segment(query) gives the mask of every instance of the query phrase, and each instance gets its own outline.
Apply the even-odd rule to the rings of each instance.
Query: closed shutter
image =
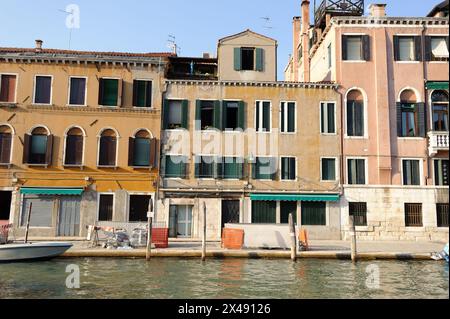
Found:
[[[393,43],[394,55],[394,59],[395,61],[399,61],[400,59],[399,40],[399,37],[397,36],[393,36]]]
[[[98,101],[98,105],[103,105],[104,87],[104,79],[100,78],[99,81],[99,90]]]
[[[221,106],[222,102],[217,100],[215,101],[214,102],[214,127],[219,130],[222,130],[222,120],[221,122],[222,117],[222,113]]]
[[[364,108],[362,103],[360,102],[355,102],[354,104],[354,108],[355,114],[354,112],[355,126],[355,136],[364,136]]]
[[[415,61],[422,61],[422,37],[420,36],[415,36],[414,38],[415,56]]]
[[[281,104],[281,132],[287,132],[285,120],[285,113],[286,103],[284,102],[282,103]]]
[[[295,114],[296,112],[295,107],[295,103],[288,103],[288,121],[287,125],[288,125],[287,131],[293,133],[291,132],[295,132],[295,119],[296,121]]]
[[[344,35],[342,35],[342,60],[346,60],[348,59],[347,56],[347,42],[348,36]]]
[[[301,207],[301,222],[303,226],[326,226],[326,202],[302,202]]]
[[[276,222],[276,202],[274,201],[252,201],[252,223],[257,224],[275,224]]]
[[[201,130],[201,102],[200,100],[196,100],[196,104],[195,121],[195,129],[197,130]]]
[[[159,142],[156,138],[152,138],[150,141],[149,149],[150,155],[149,163],[151,167],[156,168],[158,167],[159,151]]]
[[[8,164],[10,163],[11,151],[11,147],[12,135],[10,134],[0,134],[0,163],[4,164]]]
[[[240,129],[245,130],[245,105],[244,101],[239,101],[238,104],[238,125]]]
[[[118,93],[117,100],[117,106],[124,106],[125,100],[124,95],[124,91],[125,81],[121,80],[118,80],[118,88],[117,95]]]
[[[350,136],[354,136],[355,132],[354,127],[354,119],[355,113],[354,115],[355,106],[355,102],[353,101],[348,101],[347,104],[347,135]]]
[[[65,159],[64,163],[67,165],[81,165],[82,163],[83,151],[83,136],[72,135],[68,135],[66,138],[66,142]]]
[[[270,123],[271,114],[271,110],[270,103],[267,102],[263,102],[263,131],[269,132],[271,128]]]
[[[365,160],[357,160],[357,182],[359,185],[363,185],[366,183],[365,178]]]
[[[146,81],[146,103],[144,105],[147,107],[152,107],[152,82],[150,81]]]
[[[30,147],[31,135],[27,134],[25,134],[24,137],[24,141],[23,158],[23,164],[28,164],[29,162],[29,155]]]
[[[163,124],[162,126],[164,130],[167,130],[169,125],[168,126],[169,118],[169,101],[166,99],[163,100],[163,106],[162,104],[163,109],[162,110]]]
[[[242,67],[241,68],[242,63],[241,58],[241,48],[234,48],[234,70],[236,71],[240,71]]]
[[[330,103],[328,105],[327,112],[328,128],[328,132],[326,133],[335,133],[335,113],[334,104]]]
[[[22,207],[21,222],[21,226],[26,226],[29,210],[30,205],[32,202],[32,208],[30,220],[30,227],[52,227],[52,219],[54,207],[55,199],[54,197],[46,196],[35,196],[25,195],[23,201]]]
[[[261,105],[262,102],[256,102],[256,110],[255,115],[256,121],[255,126],[256,132],[260,132],[261,131],[260,124],[260,113],[262,108]]]
[[[195,166],[194,171],[196,179],[202,177],[200,176],[201,172],[200,171],[202,158],[199,156],[195,156],[194,159],[194,164]]]
[[[45,164],[47,165],[51,165],[52,161],[53,141],[53,135],[48,135],[47,138],[46,150],[45,157]]]
[[[425,36],[425,61],[432,61],[432,52],[431,41],[431,37],[429,36]]]
[[[182,123],[182,128],[187,129],[188,129],[189,110],[188,105],[188,100],[183,100],[181,106]]]
[[[264,69],[264,49],[258,48],[256,48],[256,71],[262,72]]]
[[[221,179],[222,179],[224,175],[223,170],[224,165],[223,162],[224,159],[221,157],[216,157],[214,163],[214,178]]]
[[[129,137],[128,162],[128,166],[132,167],[133,165],[134,167],[134,146],[135,138],[131,137]]]
[[[363,38],[363,55],[362,55],[365,61],[370,61],[371,57],[371,53],[370,36],[368,35],[364,35]]]
[[[397,133],[398,137],[402,137],[403,136],[402,123],[402,105],[399,101],[397,104],[396,102],[397,116]]]
[[[139,93],[140,91],[140,85],[141,81],[135,80],[133,82],[133,106],[137,107],[138,106],[142,106],[139,102],[139,101],[141,97]]]
[[[418,116],[419,134],[420,137],[426,137],[427,126],[426,119],[426,112],[425,103],[417,103],[416,106],[416,111]]]

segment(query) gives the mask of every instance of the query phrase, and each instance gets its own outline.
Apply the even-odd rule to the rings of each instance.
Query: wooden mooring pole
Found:
[[[24,243],[26,244],[28,242],[28,238],[30,223],[32,208],[32,204],[31,202],[29,208],[28,212],[26,228]]]
[[[148,262],[151,258],[152,237],[153,219],[154,211],[153,198],[150,198],[148,212],[148,233],[147,244],[146,255],[146,259]]]
[[[289,213],[289,224],[291,243],[291,258],[295,263],[297,256],[297,251],[296,236],[295,225],[294,220],[292,212],[290,215]]]
[[[201,256],[202,261],[205,261],[206,259],[206,212],[207,214],[206,205],[204,201],[203,203],[203,225],[202,244],[202,258]]]
[[[349,231],[351,238],[351,258],[352,262],[356,263],[357,261],[357,251],[356,234],[356,230],[354,222],[354,216],[350,216],[349,219]]]

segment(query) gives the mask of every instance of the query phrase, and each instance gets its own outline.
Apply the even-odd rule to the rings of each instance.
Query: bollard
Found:
[[[296,244],[296,234],[294,220],[292,212],[290,215],[289,213],[289,224],[291,243],[291,260],[295,262],[296,260],[297,255],[296,253],[297,249]]]

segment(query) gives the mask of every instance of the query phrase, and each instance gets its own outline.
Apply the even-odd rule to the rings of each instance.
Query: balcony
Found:
[[[364,0],[323,0],[319,6],[320,7],[315,8],[315,26],[319,28],[323,28],[325,26],[326,16],[328,13],[332,16],[362,16],[364,13]]]
[[[447,132],[434,132],[434,131],[428,133],[429,141],[429,153],[430,157],[431,157],[435,156],[438,152],[439,151],[448,151],[449,149],[449,133]]]

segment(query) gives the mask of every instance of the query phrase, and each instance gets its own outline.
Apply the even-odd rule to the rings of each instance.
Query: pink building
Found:
[[[364,0],[323,1],[314,11],[314,26],[309,24],[310,1],[302,0],[302,17],[296,17],[293,22],[294,50],[286,70],[286,81],[334,81],[340,85],[343,148],[340,163],[344,192],[341,201],[341,220],[343,237],[347,236],[349,215],[354,215],[361,238],[395,240],[448,240],[448,227],[449,195],[448,191],[449,139],[448,135],[449,77],[449,39],[448,0],[433,8],[428,17],[388,17],[386,4],[373,4],[369,6],[369,14],[364,17]]]

